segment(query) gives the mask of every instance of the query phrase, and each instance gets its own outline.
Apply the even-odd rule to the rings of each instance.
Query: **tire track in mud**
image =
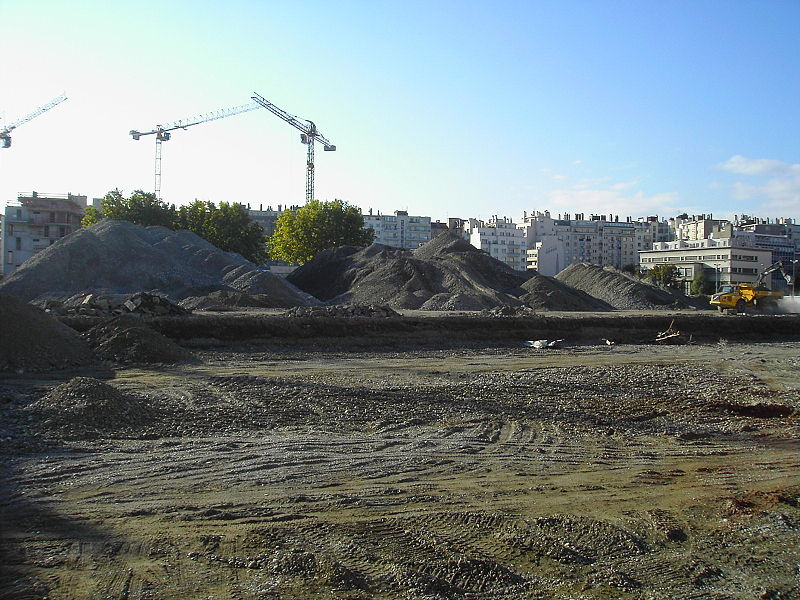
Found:
[[[0,503],[23,512],[28,502],[77,521],[102,521],[110,543],[83,543],[75,558],[36,568],[51,575],[54,588],[80,590],[93,585],[111,598],[191,598],[197,588],[221,598],[308,597],[319,594],[345,598],[537,598],[560,597],[744,598],[763,593],[788,594],[797,589],[789,566],[800,561],[797,506],[788,501],[764,507],[739,497],[749,490],[770,490],[797,480],[796,445],[776,443],[798,428],[791,421],[733,415],[716,408],[737,392],[737,401],[796,403],[796,395],[771,395],[751,379],[723,376],[709,369],[622,365],[613,369],[575,367],[478,374],[403,388],[396,377],[384,387],[333,385],[243,374],[173,385],[157,398],[160,405],[174,405],[156,439],[104,439],[74,443],[63,452],[14,459],[16,495]],[[738,548],[764,547],[765,555],[754,561]],[[49,558],[63,553],[57,545],[43,546],[39,554]],[[632,381],[627,387],[609,377]],[[175,425],[186,416],[185,430]]]

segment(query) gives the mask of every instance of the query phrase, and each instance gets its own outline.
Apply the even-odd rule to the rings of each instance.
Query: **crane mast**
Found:
[[[66,93],[63,93],[46,104],[45,104],[37,108],[36,110],[22,118],[0,129],[0,148],[9,148],[11,145],[11,138],[10,133],[19,126],[35,118],[59,104],[67,99]]]
[[[138,140],[143,136],[154,134],[156,140],[154,185],[156,198],[161,199],[161,162],[162,151],[161,144],[171,138],[171,131],[187,128],[196,125],[257,109],[261,105],[254,103],[218,110],[196,116],[191,118],[178,120],[164,125],[156,125],[154,130],[143,132],[133,129],[129,133],[134,140]]]
[[[325,151],[335,151],[336,147],[319,132],[314,122],[309,120],[303,120],[281,109],[258,94],[254,92],[252,99],[261,106],[296,128],[301,132],[301,142],[307,145],[306,191],[306,203],[314,198],[314,146],[316,140],[322,143]]]

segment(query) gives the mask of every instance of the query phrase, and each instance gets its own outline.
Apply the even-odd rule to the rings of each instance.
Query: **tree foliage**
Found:
[[[157,199],[153,193],[147,193],[140,190],[134,191],[129,198],[125,198],[121,191],[117,189],[106,194],[101,201],[101,210],[89,206],[81,223],[83,227],[89,227],[103,218],[124,220],[144,226],[158,225],[174,229],[184,229],[189,230],[225,251],[237,252],[250,261],[261,265],[266,258],[265,236],[260,226],[250,219],[246,209],[240,204],[222,202],[218,208],[214,203],[196,200],[188,205],[177,208]]]
[[[675,287],[677,283],[678,273],[677,267],[674,265],[657,265],[647,272],[646,277],[653,280],[654,283],[663,287]]]
[[[693,296],[708,295],[713,294],[715,290],[714,282],[708,278],[704,271],[700,270],[691,282],[690,292]]]
[[[286,211],[280,214],[276,222],[275,232],[268,240],[270,258],[301,264],[307,262],[319,252],[325,249],[350,245],[361,247],[371,244],[374,239],[374,232],[370,229],[364,228],[363,216],[358,208],[340,200],[325,202],[313,200],[295,211]]]
[[[238,253],[255,263],[262,264],[266,258],[265,236],[260,226],[250,219],[246,209],[241,204],[221,202],[218,208],[213,202],[195,201],[178,209],[174,228],[190,230],[223,250]]]

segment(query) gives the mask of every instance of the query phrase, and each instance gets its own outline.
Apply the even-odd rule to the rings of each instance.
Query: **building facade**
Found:
[[[524,271],[526,267],[526,246],[525,233],[510,219],[506,217],[499,218],[495,215],[487,223],[481,220],[471,219],[464,222],[465,236],[474,247],[485,251],[491,256],[505,263],[516,270]]]
[[[80,228],[80,223],[87,205],[87,196],[69,194],[64,195],[33,192],[29,195],[19,195],[16,202],[9,203],[4,210],[2,245],[2,272],[4,277],[8,276],[24,262],[40,251]]]
[[[772,252],[768,249],[751,247],[746,239],[734,237],[717,239],[712,238],[700,240],[681,240],[654,243],[651,250],[640,252],[640,269],[643,274],[658,265],[672,265],[676,267],[680,287],[686,293],[690,292],[691,283],[695,277],[701,274],[718,289],[722,284],[755,283],[760,273],[772,264]],[[767,277],[766,286],[771,287],[771,279]]]
[[[371,209],[368,214],[364,214],[364,227],[372,229],[375,234],[375,243],[399,248],[414,249],[431,240],[431,218],[423,216],[410,216],[407,211],[397,211],[392,215],[372,214]]]
[[[655,217],[648,217],[634,221],[630,216],[621,222],[619,216],[591,215],[587,220],[584,213],[559,215],[557,219],[552,218],[549,211],[535,211],[529,215],[525,213],[519,226],[526,239],[526,265],[528,269],[536,269],[541,275],[553,276],[571,264],[582,262],[605,266],[612,266],[619,269],[639,265],[638,251],[649,249],[655,241],[667,241],[671,235],[668,223]]]

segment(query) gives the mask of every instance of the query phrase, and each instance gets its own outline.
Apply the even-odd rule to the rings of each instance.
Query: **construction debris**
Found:
[[[560,348],[565,339],[550,340],[542,339],[543,340],[527,341],[523,342],[523,346],[531,347],[537,349],[555,349]]]
[[[309,317],[360,318],[399,318],[401,315],[388,306],[368,305],[339,305],[319,307],[295,307],[286,311],[285,316],[292,317]]]
[[[667,330],[658,333],[654,341],[661,344],[682,344],[691,343],[692,339],[691,335],[687,336],[674,328],[674,318],[667,329]]]

